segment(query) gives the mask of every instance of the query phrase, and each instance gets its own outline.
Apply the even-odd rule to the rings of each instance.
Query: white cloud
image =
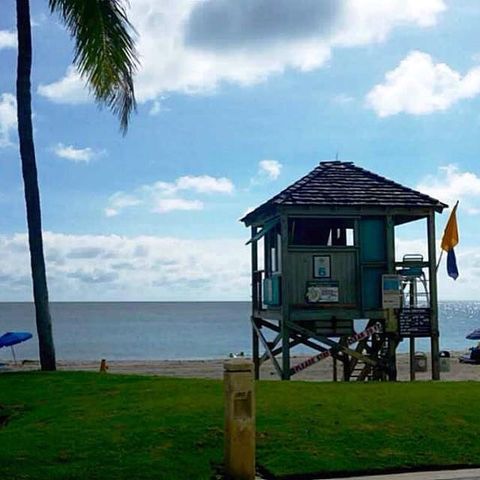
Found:
[[[182,176],[172,182],[158,181],[154,183],[140,186],[131,193],[119,192],[112,195],[104,212],[106,216],[114,216],[119,214],[122,210],[126,208],[140,205],[145,206],[153,212],[160,213],[166,213],[174,211],[202,210],[204,206],[203,202],[197,199],[179,197],[179,193],[188,194],[232,194],[234,190],[234,185],[228,178],[222,177],[214,177],[207,175],[201,175],[199,176]]]
[[[228,179],[224,177],[217,178],[206,175],[200,176],[183,176],[176,180],[172,187],[174,191],[187,190],[191,190],[200,193],[232,193],[234,189],[233,183]]]
[[[17,39],[15,34],[16,33],[5,30],[0,30],[0,50],[8,48],[15,48],[17,45]]]
[[[336,95],[332,98],[332,102],[339,105],[345,105],[349,104],[354,101],[354,97],[351,96],[344,93],[341,93]]]
[[[115,216],[119,214],[121,210],[138,205],[142,202],[140,199],[133,195],[126,194],[123,192],[118,192],[109,197],[109,207],[105,208],[104,212],[107,217]]]
[[[76,163],[89,163],[93,159],[104,153],[105,152],[98,152],[89,147],[83,148],[77,148],[71,145],[67,146],[61,143],[58,143],[53,150],[58,157],[72,161]]]
[[[416,189],[448,204],[451,208],[457,200],[461,200],[461,210],[471,214],[476,214],[480,213],[480,176],[473,172],[462,171],[455,165],[450,164],[439,168],[437,174],[428,176],[417,185]]]
[[[67,70],[66,75],[58,81],[46,85],[40,84],[37,91],[41,95],[48,98],[52,101],[57,103],[80,104],[90,102],[88,90],[85,85],[79,74],[73,66],[69,66]]]
[[[7,93],[0,94],[0,148],[10,146],[12,145],[11,134],[17,127],[17,121],[16,100],[13,94]]]
[[[471,69],[463,76],[445,63],[435,63],[429,54],[418,51],[412,51],[404,58],[396,68],[386,73],[384,83],[376,85],[367,95],[366,100],[368,105],[381,117],[394,115],[403,112],[415,115],[427,114],[447,109],[460,100],[475,97],[480,93],[480,67],[475,67]]]
[[[276,180],[280,175],[282,167],[281,163],[275,160],[263,160],[259,162],[259,173],[267,176],[271,180]]]
[[[444,0],[392,0],[388,1],[378,0],[350,0],[345,2],[346,7],[342,22],[335,37],[334,46],[350,47],[385,41],[392,30],[399,27],[411,25],[422,28],[432,27],[437,23],[439,15],[447,9]]]
[[[163,108],[160,102],[161,101],[155,100],[152,104],[152,106],[149,112],[149,114],[153,116],[157,115],[164,110],[163,109]]]
[[[155,195],[173,195],[181,191],[192,191],[198,193],[207,193],[205,194],[220,193],[231,194],[235,190],[232,181],[224,177],[212,177],[208,175],[202,175],[200,176],[184,176],[180,177],[173,182],[168,182],[160,181],[141,187],[144,191],[149,192]]]
[[[188,200],[180,198],[168,198],[164,199],[158,199],[153,207],[153,211],[160,213],[165,213],[173,211],[180,211],[203,210],[204,205],[201,201],[197,200]]]
[[[108,207],[104,209],[104,212],[105,216],[110,217],[116,216],[119,214],[119,210],[116,209],[111,207]]]
[[[73,235],[45,232],[44,239],[50,295],[52,301],[107,300],[164,300],[248,300],[250,293],[250,251],[244,244],[246,238],[221,238],[213,240],[147,236],[128,237],[115,235]],[[0,235],[0,301],[31,300],[31,283],[27,234]],[[460,278],[455,282],[446,276],[444,262],[439,269],[439,299],[470,300],[479,298],[477,285],[480,281],[480,247],[465,247],[460,244],[456,250]],[[425,241],[421,239],[400,239],[397,243],[398,251],[410,253],[425,253]]]
[[[439,16],[446,8],[443,0],[336,0],[293,2],[289,0],[247,0],[240,2],[236,0],[209,0],[201,2],[197,0],[136,0],[131,3],[130,18],[139,34],[138,43],[141,65],[135,83],[139,102],[155,101],[167,92],[198,93],[213,92],[222,81],[249,86],[288,69],[307,71],[322,67],[329,59],[335,47],[354,47],[384,41],[393,29],[404,26],[429,27],[436,24]],[[64,78],[49,85],[42,85],[38,92],[56,101],[70,103],[85,101],[86,90],[77,75],[70,69]],[[154,103],[153,112],[159,110]],[[277,15],[270,15],[273,8]]]
[[[149,115],[154,116],[158,115],[163,112],[168,112],[170,109],[164,105],[164,103],[167,97],[165,96],[161,96],[152,102],[151,107],[149,111]]]
[[[258,164],[258,169],[256,174],[251,178],[250,182],[250,186],[254,186],[263,185],[266,183],[276,180],[280,176],[283,165],[276,160],[261,160]]]
[[[221,238],[213,240],[147,236],[126,237],[115,235],[73,235],[45,232],[44,239],[50,295],[52,300],[235,300],[248,300],[250,291],[249,260],[249,249],[245,247],[243,238]],[[0,301],[11,300],[31,300],[31,285],[26,234],[9,235],[0,235],[0,261],[2,268],[0,275]]]

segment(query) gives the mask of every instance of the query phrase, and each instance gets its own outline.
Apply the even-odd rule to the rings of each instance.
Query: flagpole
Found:
[[[438,262],[436,266],[436,272],[438,272],[438,269],[440,265],[442,258],[443,254],[443,250],[441,248],[441,251]]]

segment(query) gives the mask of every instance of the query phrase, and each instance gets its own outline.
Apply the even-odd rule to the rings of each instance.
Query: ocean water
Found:
[[[243,352],[247,354],[251,351],[250,302],[148,302],[74,303],[53,303],[51,306],[57,356],[59,360],[96,360],[102,358],[113,360],[209,359],[226,357],[231,353]],[[480,328],[480,301],[472,302],[439,302],[439,313],[441,336],[441,350],[464,350],[475,343],[464,338],[474,329]],[[31,331],[34,335],[33,339],[15,347],[18,359],[38,359],[38,354],[33,305],[29,303],[0,303],[0,334],[9,331]],[[11,360],[10,349],[2,348],[0,352],[0,360]],[[417,340],[417,349],[428,350],[428,341]],[[310,349],[298,347],[295,353],[309,353]],[[399,351],[407,351],[407,341],[399,346]]]

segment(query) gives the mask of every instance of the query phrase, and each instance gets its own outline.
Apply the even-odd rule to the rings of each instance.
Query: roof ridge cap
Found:
[[[324,160],[319,162],[319,165],[354,165],[354,162],[352,161],[331,160],[330,160]]]

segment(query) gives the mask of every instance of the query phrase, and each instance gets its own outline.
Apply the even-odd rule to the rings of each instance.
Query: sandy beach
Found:
[[[108,369],[109,373],[128,374],[154,375],[190,378],[198,378],[221,379],[223,374],[223,363],[226,359],[200,360],[115,361],[107,360]],[[480,365],[472,365],[460,363],[458,359],[461,353],[457,352],[452,354],[450,361],[450,371],[441,373],[442,380],[450,381],[473,380],[480,380]],[[332,381],[332,359],[326,359],[300,372],[292,377],[293,380],[310,381]],[[96,361],[68,362],[58,361],[58,370],[98,371],[100,364],[100,359]],[[20,360],[16,366],[11,362],[0,367],[0,372],[17,371],[28,371],[38,369],[38,362],[25,361],[21,364]],[[398,380],[403,381],[409,380],[409,359],[407,354],[398,354]],[[267,361],[261,367],[261,380],[279,380],[271,361]],[[416,374],[417,380],[430,380],[430,365],[428,365],[429,372]],[[298,356],[292,358],[292,365],[299,363],[307,357]]]

